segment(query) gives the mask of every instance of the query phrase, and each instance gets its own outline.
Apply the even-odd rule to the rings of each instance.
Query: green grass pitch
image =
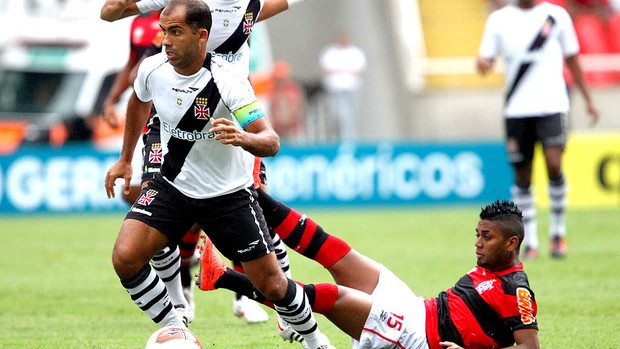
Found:
[[[141,349],[156,326],[134,306],[113,271],[110,258],[113,243],[123,218],[122,214],[67,216],[0,216],[0,300],[0,348],[80,348]],[[565,260],[553,260],[547,255],[546,212],[539,209],[542,254],[538,260],[524,262],[538,302],[541,347],[546,349],[563,348],[616,348],[620,341],[620,216],[616,209],[568,210],[569,254]],[[474,265],[474,231],[479,211],[478,205],[436,208],[412,208],[341,210],[306,209],[328,232],[343,237],[356,249],[385,264],[410,285],[416,294],[430,298],[451,285]],[[206,293],[196,290],[197,315],[190,327],[199,337],[204,348],[254,349],[259,348],[301,348],[300,344],[283,342],[277,334],[274,312],[266,324],[249,325],[232,315],[232,293],[222,290]],[[331,281],[328,273],[315,263],[290,251],[293,276],[303,282],[322,282]],[[337,348],[350,348],[350,339],[317,314],[320,326]]]

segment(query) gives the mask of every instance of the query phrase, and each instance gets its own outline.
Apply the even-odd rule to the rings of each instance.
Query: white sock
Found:
[[[563,176],[559,179],[554,181],[550,181],[548,191],[549,189],[550,207],[550,222],[549,229],[550,237],[559,236],[564,237],[566,234],[566,216],[567,198],[568,186]]]
[[[180,270],[181,264],[180,251],[177,245],[174,249],[167,247],[160,251],[152,258],[151,263],[155,271],[164,283],[167,289],[173,305],[177,306],[181,305],[187,309],[190,307],[186,300],[183,293]]]
[[[523,216],[523,221],[525,232],[525,237],[524,242],[525,246],[536,249],[539,249],[539,243],[537,231],[536,209],[534,199],[531,188],[521,188],[515,185],[511,187],[512,200],[522,212]]]

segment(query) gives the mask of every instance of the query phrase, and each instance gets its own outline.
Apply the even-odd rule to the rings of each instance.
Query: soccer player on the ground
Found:
[[[513,202],[497,201],[482,209],[476,229],[475,241],[477,264],[452,287],[439,293],[436,298],[426,299],[415,295],[407,285],[381,264],[352,250],[328,269],[334,274],[332,268],[338,264],[339,273],[347,271],[347,286],[324,283],[303,285],[314,311],[323,314],[343,331],[353,338],[353,348],[377,349],[381,348],[414,349],[502,348],[507,347],[539,349],[536,301],[519,258],[519,250],[524,236],[522,213]],[[203,290],[225,288],[251,295],[253,290],[246,277],[226,267],[208,239],[204,241],[198,285]],[[265,298],[258,294],[254,299],[263,302]],[[280,203],[278,210],[285,207]]]
[[[206,0],[212,9],[213,25],[207,45],[207,50],[221,56],[232,64],[245,76],[249,75],[249,51],[248,38],[255,22],[269,18],[287,9],[293,4],[303,0],[238,0],[222,2],[211,0]],[[169,0],[106,0],[101,10],[101,18],[107,21],[114,21],[126,17],[159,10],[169,3]],[[180,254],[182,258],[181,276],[184,288],[183,290],[190,303],[193,312],[193,306],[191,288],[191,275],[189,271],[189,262],[192,258],[198,236],[194,227],[185,235],[180,245]],[[242,295],[237,295],[233,303],[233,311],[236,316],[241,316],[249,323],[267,321],[267,315],[262,308]],[[286,250],[277,236],[272,235],[278,259],[287,277],[291,277]],[[290,327],[278,318],[278,328],[281,336],[286,339],[291,339]],[[155,128],[147,131],[148,139],[159,139],[159,129]],[[264,170],[261,163],[257,163],[255,175]],[[125,90],[120,90],[118,96]],[[152,164],[144,167],[151,168]],[[148,147],[145,152],[149,152]]]
[[[115,244],[112,258],[116,273],[136,304],[159,326],[183,325],[168,298],[167,290],[147,262],[155,253],[170,243],[178,242],[184,233],[193,223],[197,222],[228,258],[240,260],[252,284],[273,303],[278,314],[298,332],[311,349],[331,348],[329,341],[319,330],[302,287],[287,278],[279,267],[262,213],[255,199],[252,172],[255,156],[273,156],[279,151],[279,140],[260,107],[246,76],[240,75],[220,56],[215,56],[207,51],[206,45],[211,27],[211,12],[207,4],[199,0],[172,0],[161,13],[160,24],[164,34],[163,39],[164,52],[146,58],[139,68],[132,95],[129,100],[124,140],[119,161],[110,168],[106,177],[107,196],[114,196],[114,183],[117,178],[125,178],[124,191],[128,190],[132,171],[131,158],[152,103],[157,109],[161,124],[162,147],[164,156],[161,172],[142,189],[140,197],[127,215]]]

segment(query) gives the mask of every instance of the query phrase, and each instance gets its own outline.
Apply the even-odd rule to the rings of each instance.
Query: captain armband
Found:
[[[255,101],[247,105],[234,111],[233,113],[235,117],[243,129],[252,122],[266,115],[262,108],[260,106],[258,101]]]

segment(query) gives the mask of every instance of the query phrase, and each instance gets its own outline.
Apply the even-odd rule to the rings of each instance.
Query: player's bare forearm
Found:
[[[249,141],[242,146],[245,150],[254,155],[260,157],[271,157],[276,155],[279,151],[280,147],[279,136],[272,130],[268,130],[263,132],[257,133],[249,133]]]
[[[276,15],[277,14],[286,10],[289,8],[289,4],[287,0],[266,0],[262,9],[259,16],[258,21],[265,20]]]
[[[120,157],[122,159],[131,161],[133,156],[133,152],[144,127],[148,119],[151,107],[151,102],[144,102],[140,101],[134,92],[129,99],[127,109],[123,142]]]
[[[101,19],[110,22],[133,15],[136,15],[140,13],[135,4],[136,0],[106,0],[104,4],[101,9],[100,16]]]
[[[269,157],[274,156],[279,152],[280,146],[279,137],[267,121],[265,117],[257,119],[248,125],[244,131],[240,129],[230,120],[222,118],[211,121],[212,127],[209,132],[216,134],[215,139],[220,141],[223,144],[227,144],[240,147],[252,154],[259,157]]]
[[[591,96],[589,88],[584,75],[580,64],[578,60],[578,56],[574,55],[565,59],[567,66],[571,72],[574,81],[581,93],[583,97],[586,104],[587,111],[591,119],[591,124],[595,124],[598,120],[599,116],[599,112],[595,105]]]

